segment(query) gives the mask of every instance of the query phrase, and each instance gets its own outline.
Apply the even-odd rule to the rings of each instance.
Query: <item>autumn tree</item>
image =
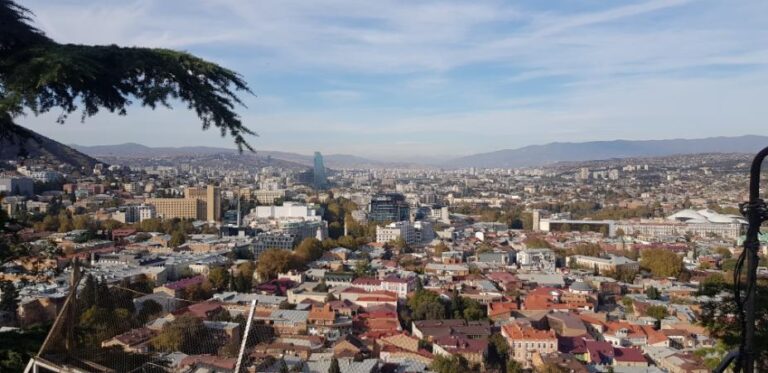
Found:
[[[672,251],[659,248],[657,249],[648,249],[643,251],[640,262],[640,266],[650,271],[654,276],[661,277],[675,277],[679,275],[683,269],[683,263],[682,258]]]
[[[284,273],[292,269],[298,269],[303,266],[303,262],[295,255],[291,251],[279,249],[268,249],[260,255],[256,271],[261,279],[275,279],[279,273]]]
[[[295,254],[302,258],[305,261],[310,262],[322,257],[324,252],[322,242],[313,237],[309,237],[311,238],[306,238],[299,244],[295,250]]]

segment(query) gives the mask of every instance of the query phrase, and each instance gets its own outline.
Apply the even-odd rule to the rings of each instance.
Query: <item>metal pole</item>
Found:
[[[745,325],[744,336],[744,342],[740,356],[744,373],[753,373],[755,360],[754,344],[755,332],[755,305],[758,258],[760,226],[764,220],[765,204],[760,197],[760,180],[762,163],[768,154],[768,148],[764,148],[755,157],[752,163],[750,173],[749,203],[747,210],[748,228],[744,245],[747,270],[746,284],[747,288],[744,310],[744,321]]]
[[[241,346],[236,365],[235,373],[241,373],[242,362],[244,355],[247,340],[251,327],[254,315],[256,303],[257,303],[255,299],[251,301],[251,305],[247,321],[245,330],[243,334],[242,339]]]

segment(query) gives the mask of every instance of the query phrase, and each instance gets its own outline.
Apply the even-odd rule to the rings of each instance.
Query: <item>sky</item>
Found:
[[[35,13],[35,23],[57,42],[157,47],[188,51],[240,72],[256,95],[244,95],[246,106],[237,109],[247,127],[260,134],[248,140],[255,148],[303,153],[350,154],[388,160],[436,159],[544,143],[621,139],[659,139],[768,134],[768,21],[768,0],[559,1],[277,0],[27,0],[22,3]],[[200,121],[180,104],[173,110],[130,107],[125,118],[103,112],[82,122],[73,114],[65,125],[55,124],[56,113],[20,118],[19,123],[66,144],[95,145],[135,142],[151,146],[177,146],[196,145],[234,147],[231,138],[221,138],[216,130],[201,131]]]

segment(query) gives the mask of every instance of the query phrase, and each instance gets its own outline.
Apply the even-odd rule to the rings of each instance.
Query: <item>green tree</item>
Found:
[[[210,269],[208,276],[208,280],[210,281],[212,288],[218,291],[222,291],[226,289],[230,281],[230,275],[228,271],[223,267],[217,266]]]
[[[652,300],[656,300],[660,299],[661,294],[660,293],[654,286],[649,286],[651,287],[647,288],[645,293],[648,298]]]
[[[407,300],[407,306],[411,313],[411,320],[438,320],[446,318],[446,308],[440,300],[439,295],[433,291],[425,290],[416,291],[412,297]]]
[[[632,299],[633,298],[625,297],[622,299],[622,303],[627,313],[634,313],[634,303]]]
[[[0,281],[0,302],[0,311],[4,311],[11,315],[14,320],[17,315],[17,311],[19,304],[19,294],[18,290],[12,282],[8,281]]]
[[[120,47],[115,45],[93,46],[57,43],[29,23],[31,11],[11,0],[0,0],[0,16],[4,29],[0,37],[0,138],[26,141],[32,134],[12,121],[27,111],[37,114],[45,113],[57,108],[63,110],[56,122],[63,123],[68,115],[82,108],[82,118],[93,116],[102,109],[125,116],[127,107],[134,101],[153,109],[159,105],[170,107],[170,100],[180,100],[201,119],[203,130],[213,126],[232,137],[240,150],[250,147],[243,136],[254,133],[244,126],[233,108],[242,101],[234,93],[238,90],[249,92],[247,85],[237,73],[186,53],[163,49],[131,47]]]
[[[523,367],[520,363],[513,359],[508,359],[506,366],[506,373],[520,373],[524,372]]]
[[[172,233],[171,238],[169,242],[169,246],[175,248],[176,248],[182,245],[186,242],[186,236],[184,232],[182,231],[177,230]]]
[[[84,310],[89,308],[95,305],[96,293],[96,288],[97,284],[95,279],[92,274],[88,274],[85,278],[83,282],[83,288],[80,292],[78,298],[81,309]]]
[[[666,307],[662,306],[649,306],[646,310],[645,312],[647,316],[652,317],[659,320],[666,318],[668,316],[668,312]]]
[[[152,346],[159,351],[170,352],[179,351],[188,354],[196,354],[209,353],[212,346],[210,343],[201,343],[201,341],[208,341],[211,337],[202,320],[192,316],[186,315],[182,315],[165,325],[163,329],[151,342]]]
[[[438,355],[434,358],[430,368],[437,373],[465,373],[471,370],[468,362],[465,358],[460,355],[453,355],[449,357]]]
[[[150,299],[143,302],[140,310],[137,316],[137,320],[141,323],[145,323],[154,317],[159,315],[163,312],[163,308],[160,304],[153,300]]]
[[[500,333],[494,333],[489,337],[487,361],[489,367],[493,367],[501,371],[506,364],[509,356],[509,346],[505,338]]]

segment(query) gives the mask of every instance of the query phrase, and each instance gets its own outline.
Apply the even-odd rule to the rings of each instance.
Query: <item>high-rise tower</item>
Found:
[[[313,172],[314,176],[314,187],[318,189],[324,189],[327,185],[327,178],[324,164],[323,157],[320,152],[315,152],[314,161],[314,168]]]

